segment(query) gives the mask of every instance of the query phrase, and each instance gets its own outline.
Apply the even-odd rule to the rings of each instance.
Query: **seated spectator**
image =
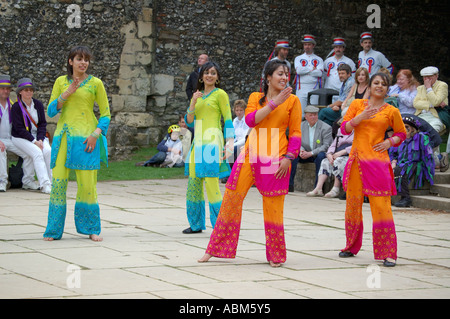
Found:
[[[334,175],[334,184],[332,189],[324,196],[329,198],[334,198],[339,196],[340,188],[344,171],[351,149],[354,135],[353,132],[349,135],[343,135],[340,129],[338,130],[337,135],[330,147],[327,149],[326,158],[322,160],[318,176],[318,181],[315,189],[305,195],[310,196],[323,196],[323,186],[329,176]]]
[[[316,169],[315,175],[316,177],[315,186],[317,183],[317,177],[322,160],[326,157],[325,153],[328,149],[332,142],[332,131],[331,126],[318,119],[319,108],[309,104],[305,109],[305,121],[303,121],[301,125],[302,139],[301,147],[299,155],[296,159],[292,160],[292,166],[289,184],[289,190],[290,192],[294,191],[294,180],[298,163],[315,163]]]
[[[369,90],[367,90],[370,78],[368,70],[362,67],[356,71],[355,76],[355,83],[350,90],[350,91],[346,98],[342,104],[341,109],[341,115],[344,116],[349,106],[353,100],[358,99],[368,99],[369,95]]]
[[[173,167],[180,167],[184,166],[183,158],[183,154],[182,143],[179,137],[180,131],[180,127],[177,125],[171,125],[168,130],[168,134],[164,138],[158,145],[157,148],[159,152],[147,161],[143,162],[136,163],[136,166],[155,166],[166,167],[164,166]]]
[[[17,96],[17,102],[12,105],[11,112],[12,121],[11,140],[14,145],[23,152],[32,158],[35,170],[42,193],[50,194],[52,183],[52,170],[50,166],[51,160],[51,148],[49,140],[46,136],[47,131],[46,128],[47,124],[45,114],[44,105],[38,100],[33,98],[35,87],[30,78],[23,78],[18,81]]]
[[[439,133],[426,121],[412,114],[407,114],[408,118],[414,121],[417,123],[419,131],[425,133],[429,138],[429,143],[432,149],[436,149],[436,152],[434,152],[435,169],[440,169],[441,172],[445,172],[449,168],[448,157],[448,153],[439,153],[439,146],[442,142],[442,139]],[[392,160],[392,154],[397,151],[397,147],[390,147],[389,151],[390,156]],[[388,137],[389,137],[391,131],[387,131]]]
[[[244,114],[245,116],[245,112],[246,104],[244,100],[235,100],[233,110],[236,116],[233,121],[233,125],[235,133],[233,159],[231,159],[231,155],[227,160],[232,167],[246,141],[246,138],[250,130],[249,126],[246,124]],[[221,178],[221,183],[226,183],[229,177]]]
[[[444,125],[438,114],[437,109],[439,108],[443,108],[448,105],[448,85],[444,82],[438,80],[439,72],[438,68],[430,66],[421,70],[420,73],[424,81],[424,85],[419,86],[417,89],[417,94],[414,100],[413,105],[416,110],[415,115],[425,120],[439,133],[444,130]]]
[[[180,139],[182,143],[183,155],[183,162],[186,162],[186,159],[189,153],[192,142],[192,133],[188,128],[185,122],[184,118],[184,114],[179,115],[179,120],[178,124],[180,128]]]
[[[11,88],[11,80],[9,75],[0,75],[0,192],[6,192],[8,180],[7,153],[11,152],[14,153],[23,159],[23,163],[22,168],[23,168],[22,187],[24,189],[39,190],[39,186],[35,183],[33,162],[31,157],[21,151],[12,143],[11,138],[12,123],[11,110],[12,102],[10,98]]]
[[[249,128],[245,121],[244,114],[245,116],[245,110],[246,104],[244,100],[236,100],[234,104],[233,110],[236,116],[233,121],[234,131],[235,129],[234,152],[234,161],[235,161],[240,152],[241,147],[244,146],[249,130]]]
[[[339,78],[342,83],[339,95],[338,100],[331,104],[326,108],[321,109],[319,113],[319,119],[331,126],[332,126],[335,121],[341,117],[341,108],[355,82],[352,76],[352,68],[347,64],[343,63],[339,65],[338,70]]]
[[[415,180],[414,187],[416,189],[422,186],[424,181],[428,180],[432,185],[435,171],[435,167],[432,148],[430,144],[430,140],[427,134],[419,131],[419,127],[420,123],[407,115],[403,119],[407,133],[406,140],[392,153],[391,162],[396,182],[397,191],[401,195],[401,199],[393,205],[397,207],[408,207],[412,204],[409,192],[409,185],[411,181]]]
[[[417,87],[419,86],[419,82],[415,78],[410,70],[403,69],[398,72],[396,79],[396,84],[390,87],[388,94],[391,97],[396,97],[398,101],[398,108],[402,115],[407,114],[414,114],[416,110],[413,105],[414,98],[416,97],[417,91]]]

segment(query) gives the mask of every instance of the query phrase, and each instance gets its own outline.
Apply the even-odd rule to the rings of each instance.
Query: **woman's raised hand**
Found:
[[[283,103],[288,99],[292,92],[292,87],[289,86],[282,90],[273,100],[273,101],[277,106]]]

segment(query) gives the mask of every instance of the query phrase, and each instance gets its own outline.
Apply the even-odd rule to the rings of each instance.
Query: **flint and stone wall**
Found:
[[[100,1],[78,0],[0,0],[0,73],[11,75],[13,82],[24,76],[31,77],[38,86],[36,97],[47,104],[54,80],[65,71],[67,53],[71,46],[82,44],[90,46],[95,56],[88,72],[104,80],[111,104],[112,120],[108,136],[111,158],[122,159],[139,147],[158,143],[169,125],[177,122],[179,114],[186,110],[188,103],[185,92],[186,79],[194,68],[198,54],[206,53],[220,65],[223,78],[222,86],[229,94],[231,102],[239,98],[247,99],[250,93],[259,89],[259,79],[263,65],[270,54],[277,39],[288,38],[292,47],[288,59],[293,63],[294,57],[302,53],[301,40],[304,33],[314,34],[318,42],[316,53],[324,58],[329,54],[333,37],[341,36],[347,39],[346,55],[356,61],[360,48],[359,33],[369,30],[367,20],[374,11],[366,12],[372,2],[380,7],[380,28],[371,29],[375,37],[375,49],[382,51],[394,65],[396,70],[410,68],[417,76],[422,66],[435,65],[441,69],[441,79],[450,82],[446,2],[434,0],[365,1],[237,0],[172,0]],[[49,120],[49,131],[53,131],[58,117]]]

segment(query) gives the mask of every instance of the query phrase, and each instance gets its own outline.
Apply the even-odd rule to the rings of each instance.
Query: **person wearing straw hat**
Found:
[[[280,61],[284,61],[288,67],[289,71],[289,81],[287,84],[288,86],[291,78],[291,64],[287,59],[287,57],[291,48],[287,39],[283,39],[281,40],[277,40],[275,44],[274,50],[273,50],[264,66],[261,77],[261,81],[260,92],[262,92],[263,85],[263,81],[266,67],[269,61],[276,59]]]
[[[32,158],[34,166],[42,193],[50,194],[51,190],[51,184],[52,172],[50,167],[51,153],[51,148],[49,140],[46,136],[46,128],[47,124],[46,120],[44,107],[41,101],[33,98],[35,86],[30,78],[21,78],[17,84],[17,102],[13,105],[11,110],[12,122],[11,140],[16,147]]]
[[[23,163],[22,167],[24,175],[22,179],[22,188],[26,189],[36,190],[40,188],[36,183],[34,177],[34,169],[32,159],[27,154],[23,152],[14,145],[11,140],[11,129],[12,125],[11,108],[13,103],[10,98],[11,86],[12,88],[10,77],[9,75],[0,75],[0,192],[5,192],[7,187],[8,181],[7,156],[7,152],[12,152],[19,156],[23,159]]]
[[[341,80],[339,76],[338,68],[342,63],[346,64],[350,66],[352,71],[352,77],[356,70],[356,66],[354,62],[349,58],[344,55],[346,44],[345,39],[341,37],[333,38],[333,45],[332,43],[333,50],[330,52],[331,56],[327,57],[324,62],[324,77],[325,83],[324,87],[328,89],[332,89],[338,91],[340,91],[342,84]],[[333,100],[333,102],[338,99],[336,96]]]
[[[386,58],[384,54],[378,51],[372,49],[373,43],[373,36],[371,32],[363,32],[360,36],[360,43],[363,49],[358,56],[358,67],[364,67],[369,71],[369,75],[371,76],[377,73],[383,67],[387,68],[391,74],[393,74],[394,68],[393,64]]]
[[[296,94],[299,98],[302,106],[306,108],[308,94],[309,92],[322,87],[322,82],[321,84],[323,70],[324,68],[323,59],[313,53],[316,45],[316,41],[313,35],[306,34],[302,40],[303,46],[305,52],[301,55],[297,56],[294,61],[294,66],[297,74],[296,81]],[[317,96],[312,96],[311,99],[310,104],[317,104],[318,98]]]

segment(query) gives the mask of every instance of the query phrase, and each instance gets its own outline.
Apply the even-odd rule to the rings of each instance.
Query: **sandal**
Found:
[[[333,187],[329,192],[324,195],[324,197],[331,198],[335,198],[339,196],[339,188],[335,188]]]
[[[320,197],[324,196],[323,192],[322,190],[318,191],[312,190],[314,191],[311,191],[307,193],[306,192],[306,196],[311,197]]]

